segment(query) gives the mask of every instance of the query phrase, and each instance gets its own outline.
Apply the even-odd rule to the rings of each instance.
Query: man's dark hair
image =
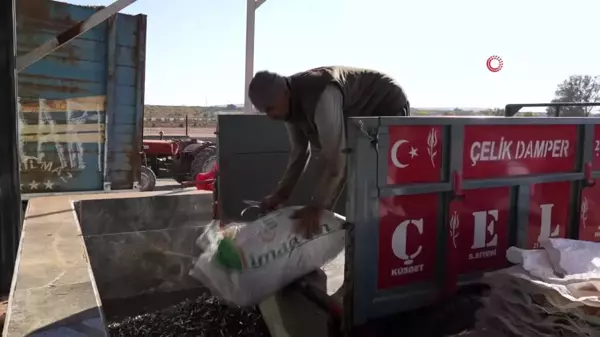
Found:
[[[254,106],[260,111],[264,111],[265,108],[273,103],[275,99],[287,89],[287,81],[285,77],[275,73],[267,71],[260,71],[255,74],[249,85],[248,95]]]

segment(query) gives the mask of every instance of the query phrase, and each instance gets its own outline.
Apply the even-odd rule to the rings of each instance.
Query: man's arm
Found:
[[[288,164],[284,173],[280,181],[279,181],[277,190],[275,194],[286,200],[288,199],[295,187],[300,177],[304,171],[310,154],[309,149],[309,141],[305,134],[297,127],[290,123],[285,123],[288,134],[291,147]]]
[[[320,179],[317,184],[316,190],[313,196],[313,205],[318,207],[325,208],[332,207],[339,190],[345,174],[346,164],[346,156],[341,152],[346,148],[345,125],[345,121],[343,113],[343,95],[337,86],[333,85],[328,85],[322,94],[317,104],[315,112],[315,121],[318,131],[320,143],[322,148],[321,153],[325,160],[325,167]]]

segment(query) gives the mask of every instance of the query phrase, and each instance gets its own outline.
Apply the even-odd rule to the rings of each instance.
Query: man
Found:
[[[260,207],[263,212],[273,210],[289,198],[301,175],[304,171],[309,157],[309,143],[321,153],[325,160],[325,167],[320,179],[315,184],[316,189],[310,204],[295,213],[293,217],[297,219],[297,231],[308,238],[320,231],[319,220],[323,210],[333,208],[345,183],[346,156],[341,152],[346,146],[345,122],[348,117],[365,116],[409,116],[410,108],[406,95],[402,88],[386,75],[372,70],[335,66],[312,69],[287,77],[266,71],[257,72],[249,86],[249,97],[256,109],[267,114],[271,118],[285,122],[291,145],[290,158],[286,169],[275,191],[264,199]]]

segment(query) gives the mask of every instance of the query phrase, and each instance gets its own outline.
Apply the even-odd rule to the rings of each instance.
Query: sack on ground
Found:
[[[197,240],[197,244],[203,251],[190,272],[191,276],[199,280],[212,291],[214,295],[240,306],[254,305],[301,277],[319,268],[338,255],[344,248],[345,243],[343,226],[345,218],[332,212],[325,211],[321,219],[321,233],[308,240],[294,233],[294,221],[290,217],[300,206],[283,208],[252,222],[242,223],[231,223],[221,229],[216,221],[210,224],[205,231]]]

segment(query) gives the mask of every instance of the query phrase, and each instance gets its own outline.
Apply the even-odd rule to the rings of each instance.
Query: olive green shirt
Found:
[[[314,148],[320,145],[319,153],[323,158],[324,164],[315,185],[312,201],[313,205],[325,208],[333,207],[345,176],[346,162],[346,156],[342,151],[346,148],[345,125],[343,110],[343,94],[336,85],[331,84],[326,87],[319,99],[316,106],[314,118],[320,144],[312,144]],[[290,158],[285,172],[280,182],[278,191],[292,191],[306,167],[310,156],[309,143],[307,136],[298,127],[291,123],[285,123],[288,133],[291,146]],[[285,199],[290,195],[284,195]]]

